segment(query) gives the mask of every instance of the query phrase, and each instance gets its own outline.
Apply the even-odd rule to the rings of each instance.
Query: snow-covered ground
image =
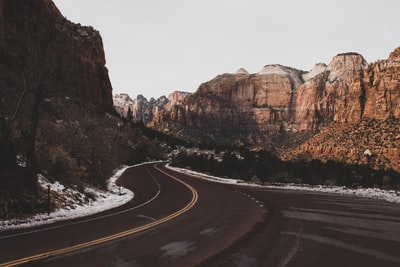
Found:
[[[207,180],[220,183],[241,185],[242,186],[255,187],[277,189],[281,189],[301,191],[320,192],[337,194],[350,196],[363,197],[384,200],[390,202],[396,203],[400,203],[400,192],[393,190],[384,190],[376,188],[361,188],[355,189],[343,187],[335,186],[327,186],[317,185],[319,186],[301,185],[290,184],[284,185],[261,185],[243,181],[231,179],[227,179],[204,174],[189,170],[180,168],[178,168],[167,165],[167,167],[175,171],[187,174]]]
[[[47,224],[60,221],[73,219],[98,213],[124,204],[133,199],[134,193],[127,189],[116,185],[117,180],[128,167],[127,165],[114,172],[114,175],[108,180],[108,191],[102,191],[91,188],[86,189],[86,193],[89,193],[94,198],[87,201],[87,197],[83,194],[70,188],[66,188],[58,182],[50,183],[46,178],[41,175],[39,177],[39,184],[46,190],[50,185],[50,190],[61,194],[67,199],[63,200],[68,204],[68,208],[62,208],[50,213],[39,214],[31,218],[25,219],[24,220],[18,219],[0,221],[0,231],[25,228]]]

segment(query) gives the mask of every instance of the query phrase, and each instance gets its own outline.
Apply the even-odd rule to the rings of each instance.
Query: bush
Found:
[[[392,170],[382,171],[374,170],[367,166],[355,165],[348,165],[331,161],[324,163],[320,161],[316,160],[309,161],[303,160],[295,162],[283,162],[275,156],[267,151],[251,152],[240,148],[241,159],[237,157],[233,149],[224,151],[224,155],[220,163],[213,157],[207,157],[203,155],[188,155],[181,153],[172,159],[172,165],[179,167],[189,167],[194,170],[201,172],[205,172],[222,177],[230,177],[236,179],[248,180],[259,183],[263,182],[276,183],[303,183],[313,185],[323,185],[321,184],[355,187],[372,187],[379,186],[385,188],[396,188],[400,182],[399,174]]]

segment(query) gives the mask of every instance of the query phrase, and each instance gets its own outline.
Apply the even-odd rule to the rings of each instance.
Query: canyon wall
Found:
[[[124,126],[119,117],[113,115],[112,87],[109,79],[102,39],[98,31],[89,26],[84,26],[71,22],[65,18],[51,0],[0,0],[0,151],[2,162],[0,166],[0,189],[5,197],[11,192],[29,189],[36,190],[38,172],[50,179],[75,185],[89,183],[99,186],[104,186],[113,169],[126,161],[139,137],[131,130]]]
[[[59,95],[78,98],[83,102],[94,105],[101,109],[112,111],[113,107],[112,98],[112,87],[108,76],[102,40],[99,32],[90,27],[83,26],[68,21],[60,12],[51,0],[37,0],[33,1],[19,0],[0,0],[0,54],[1,60],[0,69],[1,77],[0,82],[3,89],[1,94],[8,97],[18,97],[26,87],[36,83],[47,87],[48,95]],[[2,97],[3,102],[10,101]]]
[[[226,73],[200,85],[196,92],[175,103],[171,102],[153,113],[153,119],[147,125],[162,132],[190,141],[215,144],[242,145],[254,148],[275,150],[283,159],[293,160],[303,158],[339,161],[349,163],[367,164],[379,169],[393,168],[400,171],[400,156],[398,152],[399,129],[396,122],[400,120],[400,48],[396,48],[386,60],[369,63],[358,53],[345,53],[334,56],[328,65],[322,63],[316,64],[312,70],[307,72],[280,65],[266,65],[260,72],[251,74],[242,68],[234,73]]]
[[[154,116],[154,121],[149,125],[160,130],[166,129],[165,125],[178,125],[208,132],[207,137],[212,131],[214,136],[227,131],[235,131],[243,136],[242,141],[252,145],[263,145],[271,135],[297,133],[303,131],[317,131],[332,122],[346,124],[357,123],[366,118],[383,120],[393,116],[399,118],[398,98],[400,65],[398,59],[399,48],[386,60],[368,64],[362,56],[356,53],[347,53],[334,56],[329,65],[317,64],[313,70],[307,72],[279,65],[267,65],[259,72],[255,74],[249,74],[245,69],[239,69],[236,73],[219,75],[210,81],[202,84],[194,94],[186,98],[182,102],[164,109]]]

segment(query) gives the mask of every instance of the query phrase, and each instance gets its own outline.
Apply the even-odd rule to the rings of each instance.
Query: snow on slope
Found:
[[[327,65],[323,63],[318,63],[320,64],[316,64],[314,68],[309,72],[302,75],[304,81],[308,81],[309,80],[326,71],[327,69]]]
[[[257,74],[262,75],[266,75],[273,74],[285,76],[291,74],[286,70],[285,70],[283,66],[279,65],[265,65],[262,70]]]
[[[0,221],[0,231],[33,227],[52,223],[60,221],[69,220],[95,214],[106,210],[120,206],[130,201],[134,196],[133,192],[125,188],[117,186],[116,182],[125,170],[131,167],[125,166],[116,171],[112,177],[108,180],[108,191],[105,192],[89,188],[85,190],[94,196],[94,200],[91,200],[85,204],[79,204],[76,200],[76,196],[80,196],[79,199],[85,199],[85,195],[70,188],[66,188],[58,182],[53,183],[49,183],[43,176],[39,175],[39,183],[45,190],[49,185],[51,191],[61,193],[65,196],[74,195],[74,199],[71,198],[66,201],[68,204],[69,208],[63,208],[50,213],[51,214],[39,214],[27,219],[17,219]]]
[[[132,102],[132,99],[128,96],[130,95],[124,94],[116,94],[113,96],[113,100],[114,106],[115,106],[119,108],[124,108],[128,102]]]
[[[296,87],[300,86],[303,82],[301,77],[303,72],[303,71],[277,64],[273,65],[268,65],[264,66],[262,70],[257,74],[260,75],[273,75],[286,76],[290,77],[293,81],[294,83],[294,87]]]
[[[256,187],[276,189],[280,189],[302,191],[316,192],[336,194],[351,196],[370,198],[384,200],[390,202],[396,203],[400,203],[400,197],[399,193],[394,190],[384,190],[376,188],[365,188],[353,189],[344,187],[334,186],[327,186],[317,185],[319,186],[301,185],[288,184],[286,185],[260,185],[239,180],[232,179],[228,179],[207,175],[189,170],[180,168],[172,167],[167,164],[167,167],[175,171],[187,174],[203,179],[215,182],[229,184],[234,184],[243,186]]]
[[[86,216],[98,213],[124,204],[133,199],[135,193],[125,188],[121,188],[115,183],[126,169],[131,168],[128,166],[124,166],[115,172],[113,176],[109,179],[107,193],[92,189],[87,189],[95,196],[95,200],[83,205],[76,205],[70,209],[64,208],[48,214],[39,214],[31,218],[23,220],[10,220],[0,221],[0,231],[15,229],[27,228]],[[286,185],[259,185],[251,183],[247,183],[241,180],[222,178],[204,174],[185,169],[173,167],[166,165],[170,169],[210,181],[227,184],[234,184],[243,186],[291,190],[317,192],[329,193],[352,196],[378,199],[396,203],[400,203],[400,198],[399,193],[393,190],[388,191],[374,188],[352,189],[346,187],[297,185],[290,184]],[[41,175],[40,180],[41,187],[46,188],[50,184],[50,189],[58,192],[62,191],[64,192],[71,190],[66,188],[58,182],[50,183]],[[69,193],[76,194],[82,194],[74,191]],[[131,167],[139,166],[147,163],[143,163]]]
[[[240,68],[233,74],[237,74],[235,75],[240,74],[244,74],[248,75],[249,73],[246,69],[242,68]]]

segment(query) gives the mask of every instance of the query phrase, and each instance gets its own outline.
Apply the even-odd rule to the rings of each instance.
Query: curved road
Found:
[[[291,191],[247,187],[242,190],[268,207],[268,216],[264,224],[257,233],[247,240],[223,255],[216,260],[210,261],[203,266],[333,266],[349,266],[377,267],[400,266],[400,205],[378,200],[337,195],[333,194]]]
[[[400,205],[381,201],[332,195],[215,184],[165,169],[162,165],[149,164],[127,170],[118,182],[134,190],[135,194],[133,201],[121,207],[94,216],[35,229],[0,233],[0,266],[12,266],[14,260],[21,259],[28,266],[223,266],[400,266]]]
[[[92,217],[31,230],[27,233],[17,231],[0,233],[0,266],[12,266],[21,263],[31,266],[159,266],[191,266],[199,264],[220,251],[230,246],[262,220],[264,214],[262,209],[256,202],[241,195],[235,189],[222,187],[218,185],[191,178],[168,170],[159,165],[150,164],[126,170],[120,181],[123,185],[134,190],[135,196],[132,202],[122,207]]]

